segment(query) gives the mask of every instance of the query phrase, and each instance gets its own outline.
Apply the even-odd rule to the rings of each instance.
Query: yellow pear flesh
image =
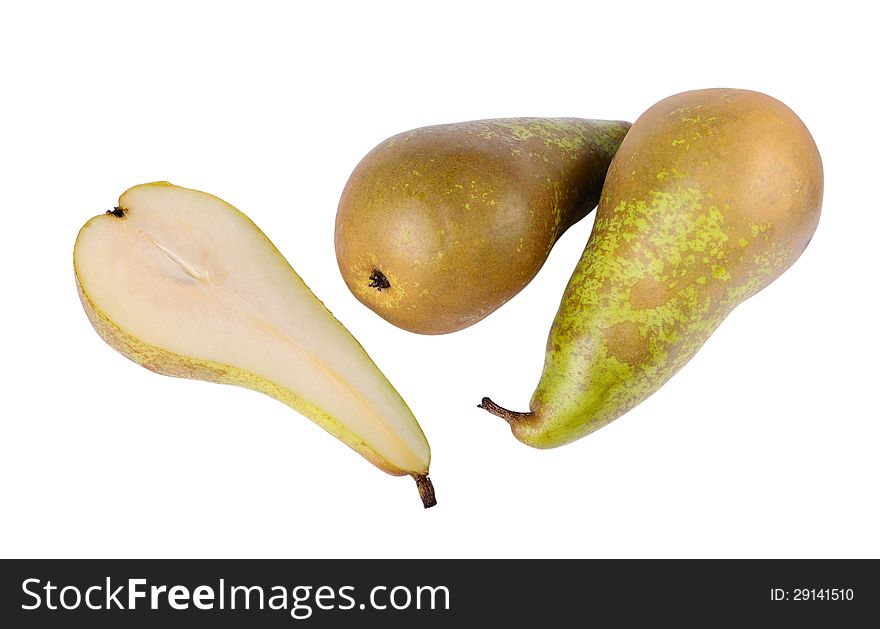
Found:
[[[108,344],[135,362],[160,374],[241,386],[268,394],[302,413],[389,474],[414,476],[426,507],[435,503],[428,473],[430,450],[421,428],[405,403],[360,345],[313,294],[267,237],[240,211],[212,195],[162,182],[136,186],[123,193],[115,210],[91,219],[79,232],[74,251],[74,266],[81,301],[95,329]]]

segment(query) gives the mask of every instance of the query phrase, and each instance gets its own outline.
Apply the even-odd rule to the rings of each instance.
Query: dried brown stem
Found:
[[[427,474],[413,474],[413,478],[415,479],[420,496],[422,500],[425,509],[435,506],[437,504],[433,485]]]
[[[501,418],[510,423],[527,419],[534,416],[534,412],[519,412],[511,411],[494,403],[490,398],[484,397],[478,407],[483,409]]]

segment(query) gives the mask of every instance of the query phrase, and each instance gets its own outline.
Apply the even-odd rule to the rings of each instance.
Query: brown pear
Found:
[[[534,278],[560,235],[594,208],[598,200],[608,165],[630,126],[627,122],[588,120],[573,118],[511,118],[432,126],[409,131],[387,139],[366,155],[351,175],[341,197],[336,220],[335,244],[339,268],[349,289],[365,305],[396,326],[416,333],[439,334],[456,331],[478,322],[514,296]]]

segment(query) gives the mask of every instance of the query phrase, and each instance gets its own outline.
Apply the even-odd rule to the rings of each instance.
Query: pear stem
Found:
[[[412,475],[416,482],[418,490],[425,509],[435,506],[437,504],[433,485],[427,474],[414,474]]]
[[[534,416],[534,412],[519,412],[511,411],[494,403],[489,397],[484,397],[478,407],[483,409],[505,420],[510,424],[519,421],[530,418]]]

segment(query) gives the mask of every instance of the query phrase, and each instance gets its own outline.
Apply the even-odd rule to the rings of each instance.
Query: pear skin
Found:
[[[405,403],[360,345],[312,293],[260,229],[236,208],[209,194],[161,182],[132,187],[120,197],[118,207],[87,222],[78,235],[74,251],[74,268],[80,300],[96,332],[112,347],[139,365],[164,375],[240,386],[267,394],[309,418],[386,473],[413,476],[426,508],[437,504],[428,474],[430,450],[420,426]]]
[[[816,229],[822,204],[823,170],[818,149],[803,122],[784,104],[764,94],[737,89],[708,89],[678,94],[655,104],[635,122],[610,165],[591,237],[565,291],[549,335],[543,372],[527,413],[511,412],[485,398],[480,406],[507,420],[518,440],[540,449],[568,444],[609,423],[646,399],[688,362],[733,308],[774,281],[800,257]]]
[[[608,166],[630,123],[569,118],[514,118],[465,122],[416,129],[389,138],[366,155],[350,176],[340,199],[336,222],[335,243],[339,268],[348,287],[362,303],[399,328],[423,334],[442,334],[459,330],[482,320],[524,288],[538,272],[559,237],[596,206]]]

